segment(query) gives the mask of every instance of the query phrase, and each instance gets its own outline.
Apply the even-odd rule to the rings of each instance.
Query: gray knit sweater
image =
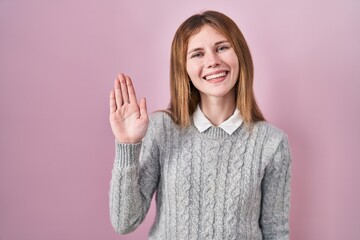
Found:
[[[149,208],[152,197],[155,191],[157,208],[156,219],[149,234],[149,238],[158,240],[211,239],[225,240],[230,239],[289,239],[289,224],[290,172],[291,158],[286,135],[280,130],[265,122],[256,122],[251,131],[244,122],[231,136],[219,127],[211,127],[201,134],[193,125],[184,129],[179,128],[166,113],[159,112],[151,115],[148,131],[141,144],[125,144],[115,143],[116,151],[110,189],[110,208],[111,222],[117,233],[124,234],[133,231],[143,220]]]

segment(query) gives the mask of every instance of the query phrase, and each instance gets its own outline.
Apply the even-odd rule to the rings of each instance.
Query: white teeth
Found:
[[[226,72],[222,72],[217,74],[206,76],[205,79],[208,80],[209,80],[225,76],[226,74]]]

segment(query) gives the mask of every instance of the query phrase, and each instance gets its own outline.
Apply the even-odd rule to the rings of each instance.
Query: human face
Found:
[[[239,78],[239,64],[237,56],[229,41],[221,34],[213,28],[205,24],[198,33],[194,35],[189,39],[186,64],[187,72],[193,84],[200,92],[201,99],[208,97],[216,97],[220,98],[229,97],[235,98],[235,91],[234,87]]]

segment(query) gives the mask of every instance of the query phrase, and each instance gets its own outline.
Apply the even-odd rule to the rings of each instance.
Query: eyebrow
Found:
[[[191,53],[201,50],[203,50],[203,48],[193,48],[195,49],[190,49],[192,50],[188,51],[187,55],[189,55]],[[227,40],[221,40],[223,41],[219,41],[214,44],[214,46],[215,46],[225,43],[229,43],[229,41]]]

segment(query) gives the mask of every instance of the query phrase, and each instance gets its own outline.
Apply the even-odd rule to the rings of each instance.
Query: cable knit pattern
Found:
[[[189,236],[190,224],[190,209],[189,207],[190,203],[191,173],[192,157],[191,159],[192,151],[191,145],[192,143],[192,138],[183,138],[181,142],[181,149],[185,149],[181,153],[181,155],[177,166],[176,185],[176,189],[185,194],[176,194],[177,199],[176,208],[178,213],[177,218],[178,216],[177,222],[183,223],[177,225],[177,239],[185,239]]]
[[[122,144],[115,142],[115,159],[110,188],[110,212],[112,225],[118,233],[123,234],[133,231],[143,220],[148,210],[152,197],[156,191],[156,219],[149,233],[149,239],[164,240],[175,240],[192,239],[201,240],[216,239],[220,240],[229,239],[253,240],[264,239],[289,239],[289,223],[290,177],[291,157],[286,134],[265,122],[255,123],[251,128],[243,123],[231,136],[219,127],[212,127],[201,133],[192,125],[184,129],[179,128],[165,112],[152,113],[147,133],[141,144]]]

